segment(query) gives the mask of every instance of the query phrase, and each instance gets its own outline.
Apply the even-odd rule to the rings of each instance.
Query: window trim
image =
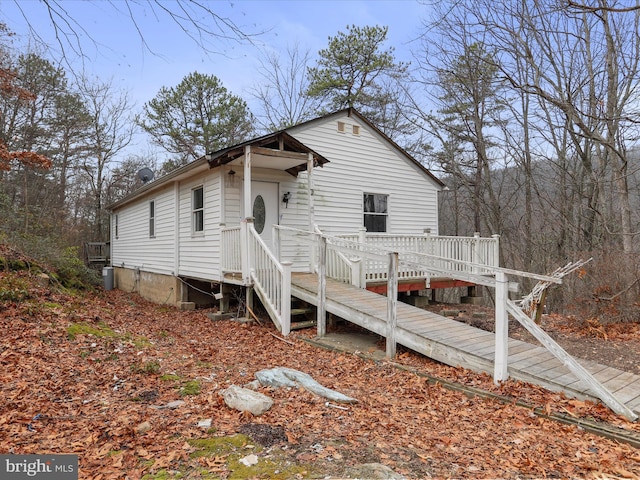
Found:
[[[389,229],[389,203],[390,195],[386,193],[363,192],[363,196],[362,197],[363,201],[362,205],[363,219],[363,226],[367,227],[366,226],[366,217],[384,217],[384,231],[370,231],[373,233],[388,233]],[[365,212],[365,200],[367,195],[377,196],[386,198],[386,212]],[[374,209],[375,207],[375,200],[374,202]]]
[[[204,185],[199,185],[191,189],[191,227],[192,235],[203,235],[205,227],[204,226]],[[201,189],[202,193],[201,197],[202,205],[198,208],[196,208],[195,203],[195,192]],[[196,219],[197,215],[201,215],[201,229],[196,229],[197,225]]]
[[[149,238],[155,238],[156,230],[155,220],[156,218],[156,210],[155,199],[149,201],[148,206],[149,204],[148,216],[149,214]]]

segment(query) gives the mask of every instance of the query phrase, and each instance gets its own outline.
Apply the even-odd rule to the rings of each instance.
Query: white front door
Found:
[[[268,246],[273,249],[272,226],[279,223],[279,192],[278,183],[268,182],[252,181],[251,186],[252,202],[251,209],[251,214],[254,218],[254,227]]]

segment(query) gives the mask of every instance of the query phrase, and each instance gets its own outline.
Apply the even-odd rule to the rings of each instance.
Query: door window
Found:
[[[254,218],[254,226],[258,234],[262,233],[265,227],[266,219],[266,208],[264,200],[261,195],[257,195],[254,201],[252,214]]]

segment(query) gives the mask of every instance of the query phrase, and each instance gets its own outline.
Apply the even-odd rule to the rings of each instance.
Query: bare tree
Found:
[[[285,54],[280,55],[272,51],[266,51],[259,67],[260,82],[253,87],[252,94],[261,107],[261,113],[258,117],[263,128],[270,131],[286,128],[312,118],[319,108],[319,101],[307,95],[308,83],[307,71],[310,61],[310,52],[301,50],[300,45],[288,46]]]
[[[154,55],[159,54],[147,40],[142,18],[153,18],[160,22],[169,21],[175,25],[200,48],[205,52],[213,54],[222,54],[226,49],[227,45],[241,43],[252,43],[263,31],[250,31],[238,25],[231,19],[216,13],[216,3],[185,0],[175,0],[171,2],[164,2],[160,0],[125,0],[121,2],[104,2],[97,0],[89,0],[101,7],[110,8],[123,19],[123,26],[127,25],[137,33],[144,49]],[[91,25],[78,19],[73,10],[73,3],[64,3],[57,0],[41,0],[26,3],[19,0],[13,0],[29,26],[31,36],[45,46],[49,46],[41,30],[30,21],[32,12],[39,7],[46,11],[58,45],[62,59],[68,63],[71,57],[86,58],[87,41],[98,49],[98,45],[91,32]]]
[[[91,126],[89,138],[92,147],[89,153],[83,161],[80,167],[92,199],[91,206],[91,219],[94,226],[93,233],[96,239],[103,240],[107,234],[106,224],[106,213],[104,209],[104,203],[106,191],[107,170],[114,159],[131,143],[135,130],[135,123],[131,117],[132,105],[126,93],[116,91],[111,83],[101,83],[97,80],[93,81],[85,78],[79,86],[79,90],[91,118]]]

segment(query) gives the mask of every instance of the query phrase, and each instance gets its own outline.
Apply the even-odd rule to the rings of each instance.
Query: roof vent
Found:
[[[337,123],[338,127],[338,132],[343,133],[345,133],[346,128],[345,127],[345,122],[338,121]]]
[[[359,136],[360,134],[360,126],[358,125],[352,125],[352,131],[353,135]]]

